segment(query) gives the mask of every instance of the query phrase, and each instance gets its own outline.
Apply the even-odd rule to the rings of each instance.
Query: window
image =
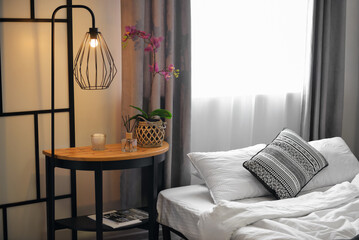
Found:
[[[299,133],[300,128],[302,92],[304,81],[308,80],[312,24],[313,0],[191,0],[192,18],[192,128],[192,151],[212,151],[234,149],[260,143],[269,143],[285,126]]]
[[[306,72],[306,62],[308,43],[310,39],[311,27],[312,1],[308,0],[220,0],[193,0],[191,4],[192,16],[192,83],[193,97],[234,96],[246,94],[277,94],[301,91]]]

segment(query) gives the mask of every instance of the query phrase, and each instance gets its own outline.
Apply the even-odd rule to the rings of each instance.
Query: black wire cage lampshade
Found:
[[[105,40],[100,32],[98,32],[98,29],[93,27],[88,30],[90,31],[86,33],[84,39],[76,56],[74,62],[74,68],[73,70],[75,79],[81,89],[90,90],[105,89],[109,87],[113,80],[117,72],[117,69],[114,63],[114,61]]]

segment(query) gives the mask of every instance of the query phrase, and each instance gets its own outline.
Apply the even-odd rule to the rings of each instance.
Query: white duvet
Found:
[[[308,240],[313,239],[349,239],[359,234],[359,173],[351,183],[345,182],[334,186],[324,192],[314,192],[294,198],[274,201],[267,201],[250,204],[226,201],[222,201],[210,211],[202,214],[198,223],[201,239],[212,240],[225,240],[278,239],[303,239]]]

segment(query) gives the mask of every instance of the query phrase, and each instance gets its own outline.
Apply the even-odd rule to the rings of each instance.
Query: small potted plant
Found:
[[[148,113],[138,107],[130,105],[133,108],[139,111],[140,113],[135,115],[130,118],[129,117],[127,122],[130,122],[132,120],[137,120],[133,125],[135,125],[135,133],[137,137],[137,142],[139,146],[144,147],[157,147],[161,146],[165,136],[165,132],[166,124],[162,120],[163,118],[170,119],[172,118],[172,114],[168,110],[162,109],[157,109]]]

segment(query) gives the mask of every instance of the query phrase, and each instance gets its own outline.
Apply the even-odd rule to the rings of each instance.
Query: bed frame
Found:
[[[175,234],[183,239],[188,240],[182,233],[172,228],[162,224],[160,224],[162,228],[163,240],[171,240],[171,232]],[[355,239],[358,240],[359,240],[359,239]]]

